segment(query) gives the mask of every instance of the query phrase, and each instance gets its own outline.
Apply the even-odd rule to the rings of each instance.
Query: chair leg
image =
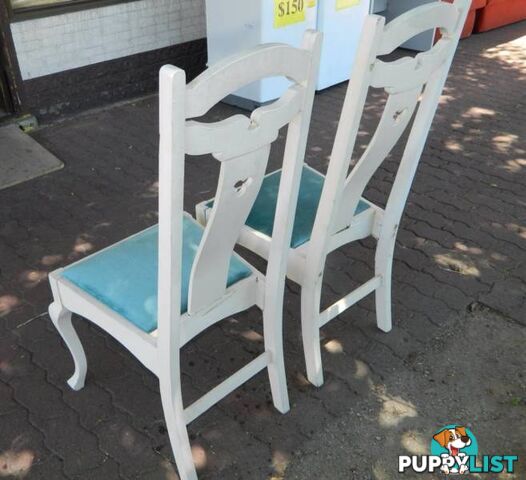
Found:
[[[73,375],[67,382],[73,390],[79,390],[84,387],[87,368],[87,362],[84,350],[77,334],[71,322],[71,312],[64,307],[56,297],[54,301],[49,307],[49,314],[52,321],[68,348],[74,360],[75,370]]]
[[[281,413],[287,413],[290,409],[284,360],[282,320],[282,309],[274,306],[277,305],[282,305],[282,302],[269,301],[268,303],[274,303],[274,305],[266,305],[263,312],[264,334],[265,350],[270,353],[269,363],[267,367],[274,406]]]
[[[391,306],[392,302],[391,295],[391,283],[392,271],[393,255],[395,243],[395,237],[387,241],[383,242],[380,240],[377,247],[375,262],[375,275],[382,278],[380,286],[376,289],[375,296],[377,323],[379,329],[387,333],[392,330],[392,317]]]
[[[184,412],[181,395],[173,392],[169,382],[160,380],[160,389],[163,408],[167,428],[179,475],[182,480],[197,480],[197,473],[193,461],[191,448],[186,425],[184,418]]]
[[[315,386],[319,387],[324,384],[322,365],[320,339],[319,315],[320,309],[321,289],[322,285],[320,281],[318,284],[311,285],[302,285],[301,292],[301,312],[302,334],[304,353],[308,380]]]

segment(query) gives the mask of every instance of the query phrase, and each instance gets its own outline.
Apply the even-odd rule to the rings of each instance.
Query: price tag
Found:
[[[306,0],[274,0],[274,27],[279,28],[305,21]]]
[[[341,10],[356,6],[358,6],[361,2],[361,0],[336,0],[336,10]]]

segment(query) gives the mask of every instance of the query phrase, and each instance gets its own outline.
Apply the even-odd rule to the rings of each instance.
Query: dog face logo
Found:
[[[452,456],[456,456],[459,454],[460,450],[470,445],[471,441],[470,437],[466,434],[466,428],[458,426],[454,428],[447,428],[434,435],[434,440],[436,440],[442,447],[447,449]]]
[[[444,450],[447,450],[447,454],[443,453],[441,455],[445,455],[450,457],[455,460],[453,466],[443,465],[441,470],[446,474],[464,474],[469,473],[469,466],[463,461],[467,459],[466,452],[461,451],[472,444],[472,440],[464,426],[450,426],[441,430],[434,435],[433,438]]]

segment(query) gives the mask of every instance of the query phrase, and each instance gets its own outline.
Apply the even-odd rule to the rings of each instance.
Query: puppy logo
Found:
[[[447,475],[452,474],[465,474],[469,473],[469,457],[472,453],[473,448],[476,448],[476,441],[472,433],[465,426],[460,426],[450,425],[437,432],[433,437],[432,448],[434,454],[438,454],[445,460],[441,467],[441,471]]]

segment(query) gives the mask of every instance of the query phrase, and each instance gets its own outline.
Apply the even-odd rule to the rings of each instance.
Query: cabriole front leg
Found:
[[[67,382],[73,390],[79,390],[84,387],[87,368],[87,362],[84,350],[77,334],[71,322],[71,317],[72,313],[61,305],[56,299],[49,307],[49,314],[51,319],[69,350],[74,360],[75,370],[73,375]]]

